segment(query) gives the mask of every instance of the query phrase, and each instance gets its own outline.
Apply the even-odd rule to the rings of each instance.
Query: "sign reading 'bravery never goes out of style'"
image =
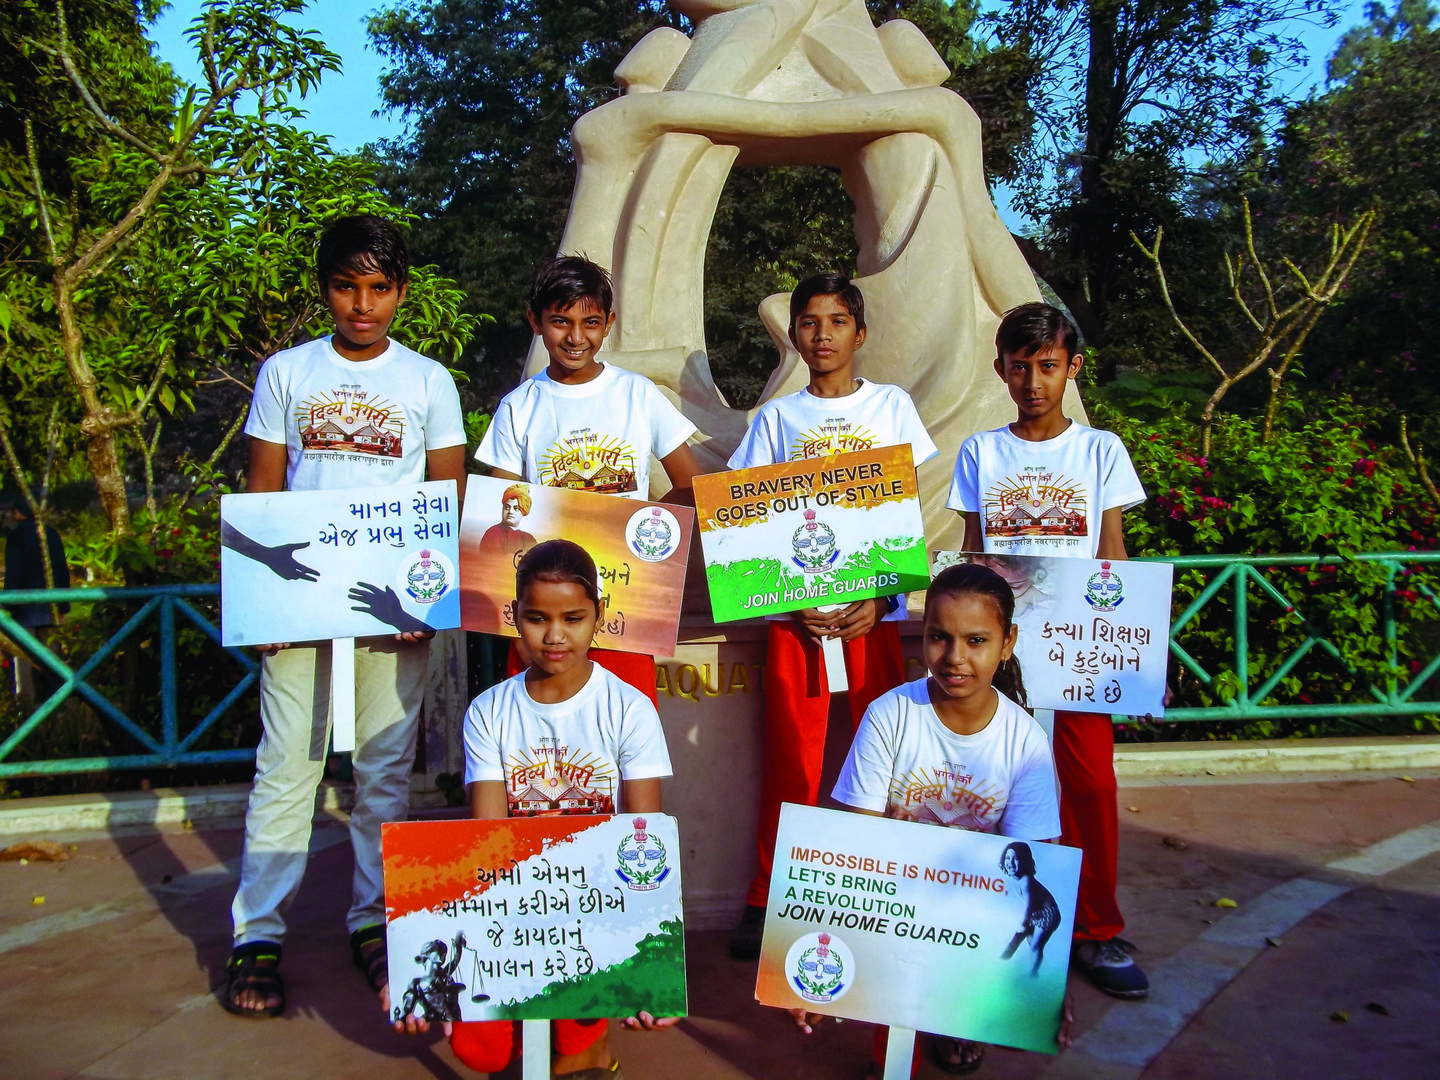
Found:
[[[697,513],[713,612],[716,622],[851,602],[925,588],[929,578],[917,484],[910,446],[901,445],[696,477]]]

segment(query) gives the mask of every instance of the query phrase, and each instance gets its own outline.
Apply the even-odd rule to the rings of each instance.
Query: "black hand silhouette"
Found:
[[[227,547],[265,566],[284,580],[316,581],[320,575],[317,571],[297,561],[293,556],[294,551],[310,546],[308,541],[282,544],[271,547],[258,543],[228,523],[221,523],[221,545]]]
[[[359,582],[348,591],[348,598],[355,602],[351,610],[367,614],[394,627],[402,633],[433,633],[433,627],[407,613],[393,589],[387,586],[383,591],[370,583]]]
[[[320,575],[317,571],[297,561],[293,556],[294,551],[309,546],[309,541],[278,545],[272,548],[264,548],[254,557],[284,580],[293,580],[316,581]]]

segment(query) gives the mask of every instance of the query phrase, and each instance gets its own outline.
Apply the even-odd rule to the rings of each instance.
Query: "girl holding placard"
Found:
[[[1052,840],[1060,834],[1056,779],[1051,752],[1044,730],[1024,709],[1024,687],[1014,652],[1017,630],[1013,622],[1014,594],[1005,580],[986,566],[963,564],[943,569],[927,590],[923,631],[923,656],[928,675],[881,695],[866,711],[833,792],[834,799],[857,812],[999,834],[1023,840]],[[928,1040],[932,1057],[938,1067],[955,1074],[971,1072],[983,1062],[984,1044],[933,1036]],[[796,1010],[796,1023],[807,1032],[820,1017]],[[876,1074],[884,1053],[885,1030],[877,1027]],[[1059,1035],[1061,1046],[1069,1044],[1069,1004]]]
[[[480,694],[470,705],[463,724],[466,792],[473,817],[491,819],[556,813],[559,802],[583,800],[589,813],[656,812],[661,810],[660,780],[672,771],[658,714],[650,699],[586,656],[604,609],[596,565],[588,553],[569,540],[550,540],[529,549],[516,569],[516,622],[530,662],[526,669]],[[555,1020],[553,1076],[619,1079],[619,1066],[610,1053],[606,1020]],[[461,1061],[483,1073],[505,1069],[517,1050],[516,1023],[508,1020],[447,1023],[453,1050]],[[657,1018],[644,1011],[622,1021],[626,1027],[648,1029],[670,1026],[678,1017]],[[411,1014],[394,1023],[397,1030],[420,1033],[430,1026],[422,1016]]]

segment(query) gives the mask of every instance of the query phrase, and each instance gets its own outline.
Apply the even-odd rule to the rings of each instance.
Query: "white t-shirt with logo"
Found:
[[[804,389],[766,402],[760,407],[740,443],[728,462],[728,469],[741,469],[909,443],[916,468],[939,453],[907,392],[900,387],[861,379],[858,390],[838,398],[821,398]],[[900,621],[907,617],[906,595],[900,594],[883,621]],[[772,620],[783,620],[789,616],[767,616]]]
[[[892,817],[1032,840],[1047,840],[1060,835],[1057,781],[1050,747],[1043,729],[1035,719],[998,690],[997,711],[984,729],[972,735],[958,735],[943,724],[930,700],[926,677],[890,690],[872,703],[861,722],[832,794],[839,803]]]
[[[977,433],[961,444],[947,505],[952,510],[979,513],[986,552],[1096,558],[1103,511],[1115,508],[1128,509],[1144,501],[1146,496],[1123,443],[1117,435],[1072,421],[1068,429],[1052,439],[1036,442],[1020,439],[1007,426]]]
[[[727,465],[731,470],[909,443],[916,467],[937,454],[937,448],[929,436],[908,393],[897,386],[860,380],[860,387],[849,395],[833,398],[818,397],[805,389],[768,401],[761,406]]]
[[[697,430],[649,379],[608,362],[593,380],[577,385],[558,383],[543,370],[525,381],[503,398],[475,456],[482,463],[517,475],[531,483],[649,500],[650,457],[663,458],[682,445]]]
[[[286,490],[309,490],[391,485],[424,481],[426,473],[426,452],[466,443],[459,400],[452,376],[446,368],[391,339],[384,353],[365,361],[352,361],[335,352],[328,335],[273,355],[260,368],[244,432],[250,437],[287,446]]]
[[[620,781],[667,777],[673,772],[656,708],[645,695],[594,663],[589,680],[572,698],[556,704],[538,703],[527,693],[524,671],[486,690],[473,700],[465,715],[462,734],[465,760],[465,782],[504,781],[509,817],[570,814],[609,814],[625,810],[620,804]]]

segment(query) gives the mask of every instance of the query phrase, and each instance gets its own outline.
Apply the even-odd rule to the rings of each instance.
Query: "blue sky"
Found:
[[[337,150],[354,150],[368,142],[403,134],[403,122],[396,114],[381,112],[378,79],[385,62],[371,47],[365,27],[368,13],[388,5],[341,0],[314,0],[303,14],[295,19],[295,25],[318,31],[331,49],[342,57],[343,72],[328,75],[303,104],[309,111],[307,126],[315,132],[330,135]],[[159,55],[171,63],[184,78],[199,80],[200,74],[193,50],[183,36],[186,25],[202,10],[200,0],[175,0],[152,26],[150,35],[156,43]],[[1290,93],[1298,97],[1323,81],[1325,63],[1342,31],[1362,21],[1364,0],[1350,0],[1334,30],[1312,29],[1304,35],[1312,53],[1309,69],[1296,79]],[[1013,229],[1024,225],[1007,212],[1003,190],[1000,194],[1002,216]]]

